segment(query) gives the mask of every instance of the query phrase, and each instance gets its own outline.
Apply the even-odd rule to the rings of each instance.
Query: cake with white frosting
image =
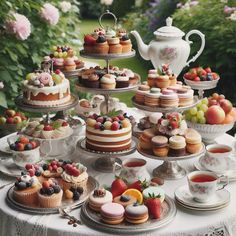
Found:
[[[100,116],[93,114],[87,119],[86,124],[86,147],[91,150],[99,151],[104,152],[112,152],[128,150],[131,146],[132,128],[130,121],[126,115],[119,115],[111,117],[107,116]]]

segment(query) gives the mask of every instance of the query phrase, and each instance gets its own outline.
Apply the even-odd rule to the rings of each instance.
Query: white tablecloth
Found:
[[[231,194],[231,202],[226,208],[212,212],[201,212],[186,210],[180,207],[177,207],[177,214],[174,220],[166,226],[155,231],[145,233],[141,235],[179,236],[236,236],[236,182],[231,182],[226,188]],[[0,236],[23,236],[38,235],[42,236],[79,235],[97,235],[107,235],[103,232],[99,232],[92,229],[85,225],[74,227],[67,224],[68,220],[61,218],[58,214],[50,215],[31,215],[20,212],[13,209],[8,206],[5,201],[6,193],[9,187],[7,186],[0,190]],[[82,155],[77,151],[72,158],[85,164],[88,168],[89,174],[97,179],[101,185],[103,184],[110,185],[114,177],[114,174],[98,172],[91,168],[91,163],[97,158],[87,155]],[[174,198],[174,190],[178,187],[187,184],[186,176],[185,178],[178,180],[165,181],[163,187],[166,193],[172,198]],[[136,152],[126,157],[121,157],[122,160],[131,157],[138,157],[146,159],[148,164],[147,167],[149,172],[152,173],[153,168],[161,164],[161,161],[149,159],[142,156]],[[217,142],[233,145],[234,138],[226,134],[217,139]],[[194,159],[181,161],[181,166],[185,167],[188,171],[192,171]],[[0,173],[0,188],[3,184],[13,180]],[[72,213],[75,217],[80,217],[80,209],[76,209]]]

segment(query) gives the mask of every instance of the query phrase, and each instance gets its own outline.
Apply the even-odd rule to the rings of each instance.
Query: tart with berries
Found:
[[[128,150],[131,146],[132,126],[130,121],[126,114],[122,115],[108,116],[99,116],[93,113],[86,121],[86,148],[97,151],[108,152],[112,152]]]
[[[61,204],[63,193],[62,189],[61,188],[55,180],[51,179],[47,180],[49,181],[44,181],[42,184],[42,188],[37,192],[38,196],[39,205],[44,208],[50,208],[59,207]]]

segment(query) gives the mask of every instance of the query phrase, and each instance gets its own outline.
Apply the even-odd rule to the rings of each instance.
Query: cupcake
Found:
[[[15,201],[19,203],[27,206],[31,206],[36,204],[37,202],[37,193],[41,185],[40,184],[38,181],[37,177],[32,177],[28,175],[22,175],[21,177],[17,178],[17,181],[15,182],[15,186],[13,190],[13,197]]]
[[[156,69],[152,69],[148,71],[147,81],[149,86],[151,87],[155,87],[156,85],[156,81],[157,75],[158,77],[157,71]]]
[[[53,58],[54,63],[53,64],[54,70],[58,69],[63,70],[64,68],[64,59],[62,58]]]
[[[99,80],[99,76],[98,75],[94,73],[94,74],[89,75],[87,80],[85,80],[85,84],[83,84],[87,87],[92,88],[99,88],[99,84],[100,84]]]
[[[107,39],[109,46],[109,53],[122,53],[122,44],[121,46],[120,41],[118,37],[114,37],[110,38],[107,38]]]
[[[59,207],[61,204],[63,193],[62,189],[61,188],[56,182],[51,179],[47,180],[49,181],[44,181],[42,184],[42,188],[37,192],[38,196],[38,201],[41,207],[46,208],[52,208]]]
[[[117,76],[116,81],[116,88],[121,88],[128,87],[129,85],[129,77],[124,74],[120,74],[122,75]]]
[[[81,82],[83,86],[84,84],[84,87],[87,82],[89,76],[94,73],[94,70],[92,69],[87,69],[84,71],[83,72],[81,75]]]
[[[122,46],[122,53],[126,53],[131,52],[132,48],[131,40],[129,38],[127,34],[125,35],[123,35],[120,39],[120,43]]]
[[[78,69],[84,67],[84,62],[80,60],[79,59],[77,56],[73,56],[74,61],[76,65],[76,69]]]
[[[185,133],[186,145],[187,152],[191,153],[192,154],[200,152],[200,151],[202,148],[202,140],[201,136],[196,130],[192,129],[188,128],[190,129],[187,129]]]
[[[116,85],[116,81],[115,78],[117,78],[113,75],[109,74],[105,74],[100,80],[100,84],[101,88],[106,89],[115,89]]]
[[[169,155],[172,156],[176,156],[176,157],[185,155],[186,153],[186,142],[184,137],[176,135],[177,136],[173,136],[169,138]]]
[[[136,202],[137,200],[135,197],[128,195],[123,194],[125,195],[120,195],[114,198],[113,201],[113,202],[121,204],[124,208],[125,207]]]
[[[76,69],[76,65],[73,58],[66,58],[64,62],[64,67],[66,71],[71,71]]]
[[[94,46],[94,53],[101,54],[108,54],[109,50],[109,46],[105,37],[103,36],[98,36],[98,37]]]
[[[140,85],[138,88],[138,90],[136,90],[135,95],[135,101],[140,104],[144,104],[145,100],[145,95],[150,91],[150,87],[147,85]]]
[[[159,157],[163,157],[167,156],[168,152],[168,140],[165,136],[160,135],[153,137],[151,140],[153,151],[154,155]]]
[[[120,29],[117,31],[117,35],[120,39],[121,38],[127,34],[126,30],[124,29]]]
[[[150,151],[152,150],[152,146],[151,139],[156,135],[154,129],[150,128],[152,129],[148,129],[144,130],[139,138],[139,145],[141,149],[145,150]]]
[[[170,85],[171,86],[175,85],[177,82],[176,76],[173,74],[171,75],[169,75]]]
[[[159,106],[159,100],[161,93],[160,94],[161,90],[158,88],[151,88],[150,93],[146,93],[144,99],[144,104],[148,106],[154,107]]]
[[[161,88],[166,88],[170,85],[169,76],[167,75],[157,75],[155,82],[156,86],[156,87]]]
[[[63,165],[64,171],[61,175],[61,179],[62,179],[61,183],[64,191],[67,189],[71,189],[69,188],[73,187],[77,188],[78,187],[83,187],[83,188],[87,186],[88,175],[86,167],[79,163],[74,163],[70,164],[66,164],[64,167]]]

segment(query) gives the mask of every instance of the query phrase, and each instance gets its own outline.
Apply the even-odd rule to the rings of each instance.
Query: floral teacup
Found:
[[[187,175],[189,189],[191,194],[192,194],[194,200],[198,202],[207,202],[212,199],[212,198],[216,193],[216,191],[223,189],[228,183],[228,177],[223,175],[219,177],[214,173],[209,171],[194,171]]]

